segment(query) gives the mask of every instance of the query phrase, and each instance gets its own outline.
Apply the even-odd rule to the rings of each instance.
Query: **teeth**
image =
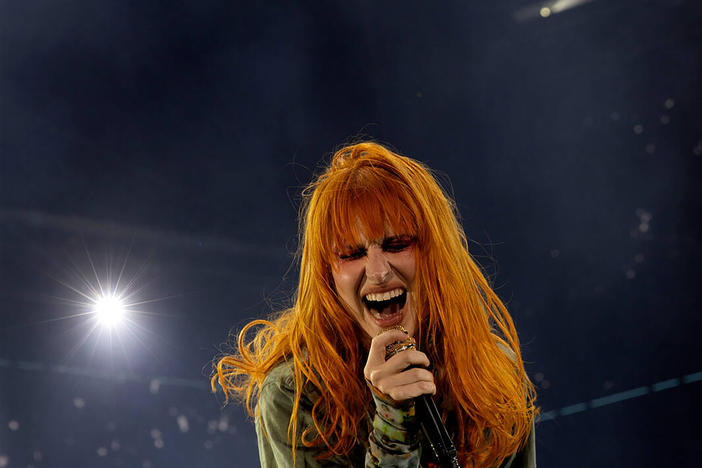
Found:
[[[381,293],[371,293],[365,296],[366,301],[372,301],[376,302],[385,301],[398,296],[404,292],[405,289],[399,288],[393,290]]]

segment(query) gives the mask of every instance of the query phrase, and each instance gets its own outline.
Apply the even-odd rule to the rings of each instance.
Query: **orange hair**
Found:
[[[313,407],[314,428],[307,428],[302,435],[303,446],[324,446],[324,457],[348,453],[356,442],[357,430],[371,399],[362,373],[367,353],[361,341],[364,332],[336,294],[330,272],[335,256],[335,246],[359,244],[363,235],[371,240],[384,237],[389,226],[394,232],[416,237],[416,271],[414,287],[418,325],[416,340],[434,366],[437,393],[453,404],[443,412],[450,430],[455,430],[455,441],[462,466],[494,466],[521,447],[528,437],[536,413],[534,388],[523,366],[517,334],[511,317],[468,252],[467,238],[457,219],[455,204],[442,190],[428,168],[417,161],[394,153],[378,143],[365,142],[338,149],[326,170],[304,191],[300,220],[300,277],[293,307],[267,320],[255,320],[246,325],[238,336],[238,353],[220,358],[211,380],[213,392],[217,382],[227,394],[242,397],[252,418],[264,377],[283,360],[293,360],[296,393],[289,427],[294,453],[297,430],[297,414],[303,385],[312,385],[322,395]],[[249,342],[244,337],[254,326],[262,326]]]

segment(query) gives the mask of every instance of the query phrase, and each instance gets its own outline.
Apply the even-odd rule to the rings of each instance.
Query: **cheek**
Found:
[[[398,258],[396,262],[396,266],[400,271],[406,279],[410,280],[410,281],[414,279],[416,271],[416,258],[413,252],[402,253],[402,256]]]
[[[360,277],[361,268],[353,262],[347,262],[345,263],[341,263],[332,268],[332,275],[337,291],[340,295],[344,295],[354,291],[356,287],[358,280]]]

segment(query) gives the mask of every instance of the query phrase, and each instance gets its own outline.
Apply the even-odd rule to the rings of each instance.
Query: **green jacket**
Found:
[[[261,465],[263,468],[369,467],[425,467],[431,458],[428,448],[423,450],[420,440],[408,445],[390,443],[377,433],[384,423],[378,415],[367,414],[366,424],[360,424],[358,431],[358,442],[346,456],[336,456],[321,462],[315,458],[323,452],[320,448],[306,448],[301,441],[301,434],[305,427],[314,427],[311,415],[312,406],[319,396],[313,390],[303,391],[298,414],[297,442],[295,448],[296,461],[293,466],[292,446],[288,438],[288,426],[294,401],[294,376],[291,362],[284,362],[275,367],[266,378],[262,387],[258,406],[267,437],[265,436],[258,417],[255,421]],[[507,458],[499,468],[536,468],[534,432],[533,428],[525,447]]]

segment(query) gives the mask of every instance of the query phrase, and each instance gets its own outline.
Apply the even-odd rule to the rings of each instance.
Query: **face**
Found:
[[[336,291],[366,333],[366,344],[383,329],[396,325],[402,325],[412,337],[416,330],[416,315],[413,290],[416,264],[415,253],[416,247],[414,237],[389,233],[382,239],[369,240],[364,237],[361,245],[346,246],[337,252],[335,263],[332,267],[332,274]]]

